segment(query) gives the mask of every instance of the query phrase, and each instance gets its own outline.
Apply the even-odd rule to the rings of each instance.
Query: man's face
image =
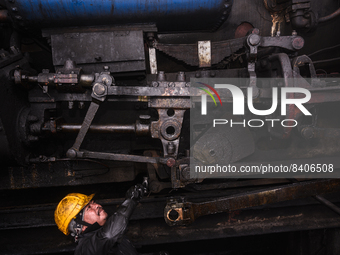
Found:
[[[100,205],[94,202],[95,201],[90,201],[90,202],[84,209],[84,221],[90,223],[90,224],[94,224],[96,222],[101,226],[103,226],[105,223],[108,215],[107,214]]]

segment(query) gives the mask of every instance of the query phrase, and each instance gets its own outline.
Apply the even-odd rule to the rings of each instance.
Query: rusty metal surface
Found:
[[[194,224],[186,227],[169,227],[162,218],[155,217],[159,212],[150,204],[141,204],[141,209],[146,206],[146,213],[150,210],[155,218],[146,218],[142,220],[131,220],[126,234],[131,241],[138,247],[145,245],[163,244],[176,243],[172,254],[177,254],[178,249],[184,242],[191,241],[211,240],[218,238],[225,238],[245,236],[269,234],[271,235],[282,232],[307,230],[340,227],[340,223],[339,216],[330,210],[325,209],[323,205],[307,204],[298,206],[257,209],[239,211],[231,215],[224,213],[199,218]],[[36,228],[25,228],[9,230],[0,230],[1,237],[0,242],[3,248],[2,253],[10,255],[17,255],[29,252],[39,251],[40,253],[73,252],[76,247],[72,239],[67,238],[58,231],[56,227],[51,225],[51,226]],[[268,239],[263,239],[264,236],[259,236],[260,240],[266,243]],[[52,208],[48,213],[53,214]],[[112,205],[113,210],[116,205]],[[136,212],[140,209],[137,207]],[[38,234],[39,238],[35,238]]]
[[[118,72],[144,70],[145,68],[145,59],[143,39],[143,31],[128,31],[103,32],[83,33],[75,33],[55,34],[51,36],[53,64],[56,66],[62,66],[66,60],[70,58],[78,63],[78,65],[82,67],[85,72],[90,73],[94,71],[99,72],[103,70],[103,66],[109,66],[112,71]],[[66,43],[69,47],[63,47]],[[87,54],[83,54],[83,52],[87,52]],[[111,43],[105,43],[109,41]]]
[[[211,67],[211,42],[209,41],[198,41],[198,50],[199,66],[200,68],[205,67]]]
[[[149,48],[149,56],[150,68],[151,74],[157,74],[158,72],[157,67],[156,50],[155,48]]]
[[[135,168],[134,163],[128,162],[110,162],[80,159],[74,160],[67,159],[45,158],[39,158],[35,159],[31,159],[30,167],[10,167],[2,169],[2,177],[0,180],[0,190],[22,190],[23,193],[25,189],[34,188],[52,187],[65,186],[71,186],[86,185],[96,183],[105,183],[125,181],[133,181],[136,175],[141,173],[145,173],[145,170]]]
[[[164,210],[164,216],[165,220],[170,226],[177,225],[186,225],[191,223],[199,217],[206,215],[232,211],[267,204],[274,203],[317,195],[320,194],[334,192],[340,189],[340,179],[332,179],[334,180],[310,181],[281,186],[261,191],[256,191],[218,199],[200,203],[193,203],[184,201],[170,200]]]

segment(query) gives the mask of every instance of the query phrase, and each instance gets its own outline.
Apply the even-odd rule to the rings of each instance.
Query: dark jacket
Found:
[[[104,225],[101,227],[97,224],[95,224],[85,230],[84,233],[80,234],[78,244],[75,251],[75,255],[93,255],[116,254],[120,254],[133,255],[138,254],[134,247],[128,239],[123,235],[127,227],[129,219],[136,206],[137,202],[130,199],[126,199],[122,204],[114,214],[115,215],[110,216]]]

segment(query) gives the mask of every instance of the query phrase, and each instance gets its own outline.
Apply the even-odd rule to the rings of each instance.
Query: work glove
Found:
[[[146,192],[146,190],[145,186],[141,185],[142,184],[138,184],[136,185],[131,187],[126,193],[126,199],[131,199],[137,202],[143,197]]]

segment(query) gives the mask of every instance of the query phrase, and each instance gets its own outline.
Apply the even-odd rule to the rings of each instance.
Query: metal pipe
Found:
[[[90,132],[97,133],[135,133],[136,129],[135,124],[127,124],[123,125],[115,124],[110,124],[108,125],[91,125],[89,129]],[[63,124],[59,126],[58,127],[58,131],[63,132],[79,132],[81,125],[79,124]]]
[[[134,124],[116,124],[96,125],[92,125],[90,126],[88,131],[94,133],[118,133],[135,134],[139,136],[146,136],[150,134],[150,125],[148,124],[143,124],[139,122],[141,121],[138,121]],[[58,125],[57,130],[59,132],[63,132],[67,133],[78,132],[81,128],[81,124],[60,124],[62,125]]]
[[[318,22],[320,23],[328,21],[340,15],[340,8],[338,9],[334,12],[331,14],[321,18],[319,18]]]

